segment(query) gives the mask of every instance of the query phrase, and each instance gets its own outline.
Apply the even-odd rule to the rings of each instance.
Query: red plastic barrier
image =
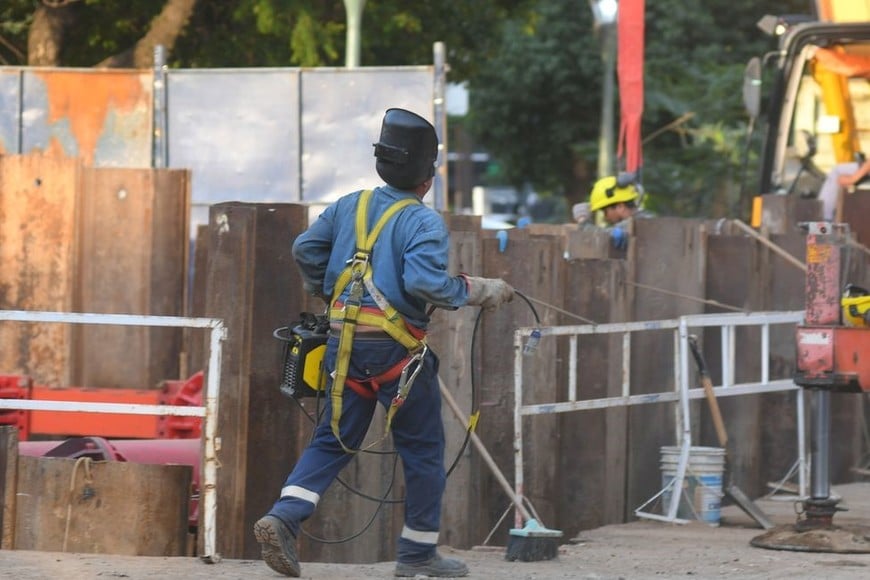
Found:
[[[5,399],[30,399],[32,390],[32,381],[30,377],[21,375],[0,375],[0,398]],[[29,437],[30,429],[30,414],[27,410],[4,409],[0,411],[0,425],[14,426],[18,428],[19,434],[19,440],[25,440]]]

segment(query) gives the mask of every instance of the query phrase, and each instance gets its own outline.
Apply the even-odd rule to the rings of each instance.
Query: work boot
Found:
[[[418,575],[422,576],[437,577],[462,577],[468,575],[468,568],[465,563],[458,559],[444,558],[436,553],[433,557],[428,560],[416,563],[409,563],[397,562],[395,573],[395,577],[414,577]]]
[[[301,572],[296,549],[296,539],[287,527],[277,518],[268,514],[254,523],[254,534],[256,539],[261,546],[263,559],[270,568],[277,572],[290,577],[299,577]]]

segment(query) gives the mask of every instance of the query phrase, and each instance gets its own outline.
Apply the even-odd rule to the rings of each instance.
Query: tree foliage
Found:
[[[746,125],[741,96],[743,70],[748,59],[774,49],[773,41],[763,35],[754,25],[764,13],[755,0],[708,0],[700,4],[675,0],[658,0],[646,3],[645,32],[645,92],[643,134],[649,136],[644,145],[643,179],[653,209],[664,214],[689,215],[723,215],[731,209],[739,186]],[[566,195],[572,201],[580,201],[597,177],[594,173],[600,119],[602,75],[600,50],[593,33],[592,14],[585,5],[569,0],[553,0],[539,3],[535,21],[514,21],[505,27],[497,56],[472,81],[473,132],[480,142],[500,160],[506,179],[516,185],[528,181],[541,191]],[[809,13],[806,0],[772,0],[762,9],[774,13]]]
[[[28,63],[28,34],[39,17],[48,14],[61,21],[56,40],[59,45],[54,62],[41,64],[84,67],[111,62],[105,59],[132,49],[151,30],[155,18],[166,7],[174,3],[188,3],[196,5],[169,54],[171,66],[186,67],[344,66],[346,38],[346,14],[343,0],[237,0],[233,1],[179,0],[6,0],[0,8],[0,60],[3,64],[22,65]],[[500,22],[534,4],[534,0],[452,0],[448,6],[440,0],[366,0],[363,14],[361,65],[423,65],[433,63],[433,43],[440,40],[446,44],[453,79],[463,80],[467,78],[498,49]]]
[[[553,0],[540,3],[536,12],[527,19],[510,21],[504,28],[501,49],[470,82],[471,130],[477,138],[500,162],[506,179],[515,186],[532,185],[539,191],[563,194],[577,198],[583,193],[578,187],[588,181],[589,165],[593,161],[601,108],[600,103],[601,62],[598,41],[592,33],[592,16],[587,6],[571,0]]]
[[[755,23],[765,14],[810,13],[810,3],[805,0],[771,0],[760,8],[756,0],[709,0],[702,4],[687,4],[679,0],[659,0],[647,3],[646,25],[644,134],[653,137],[644,144],[644,180],[653,209],[663,214],[723,216],[736,211],[740,184],[744,176],[742,161],[746,143],[747,117],[743,109],[742,94],[743,74],[747,60],[775,49],[775,41],[761,33]],[[689,118],[668,130],[660,131],[678,119]],[[746,173],[751,175],[753,168],[751,164]]]

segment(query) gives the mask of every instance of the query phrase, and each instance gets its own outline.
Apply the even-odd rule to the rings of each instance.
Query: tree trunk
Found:
[[[110,57],[97,64],[96,67],[117,68],[151,68],[154,63],[154,50],[157,45],[163,45],[167,54],[171,53],[175,43],[184,30],[194,10],[197,0],[167,0],[162,10],[151,22],[148,32],[131,48]]]
[[[74,12],[69,4],[53,7],[41,4],[35,9],[33,21],[28,32],[28,52],[27,65],[32,66],[59,66],[61,62],[61,53],[66,32],[71,28],[75,21]]]

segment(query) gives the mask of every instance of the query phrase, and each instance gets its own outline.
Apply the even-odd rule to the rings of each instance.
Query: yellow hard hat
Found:
[[[841,299],[843,322],[846,326],[855,327],[865,327],[870,326],[870,293],[865,289],[849,284],[847,286]]]
[[[614,204],[630,202],[637,200],[639,196],[638,192],[633,183],[622,186],[618,183],[617,177],[613,176],[607,176],[598,180],[594,185],[590,195],[590,211],[597,211]]]

